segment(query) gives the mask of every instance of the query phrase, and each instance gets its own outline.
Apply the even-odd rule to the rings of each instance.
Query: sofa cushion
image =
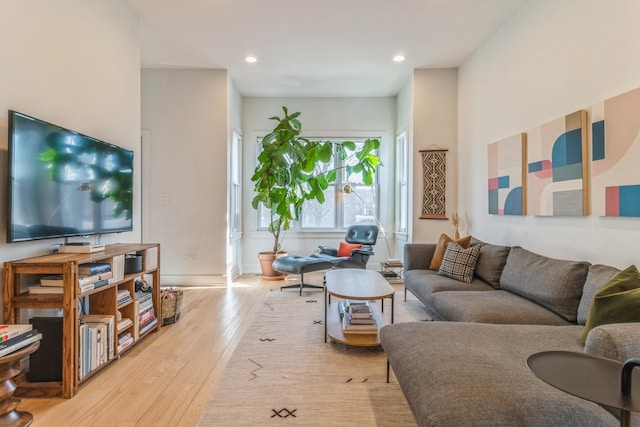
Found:
[[[459,291],[455,292],[439,292],[431,295],[431,305],[443,320],[462,322],[490,323],[503,324],[529,324],[552,325],[568,325],[572,324],[560,316],[536,303],[504,290],[494,290],[490,292]]]
[[[481,242],[479,242],[480,250],[474,274],[478,277],[483,280],[496,289],[500,289],[500,278],[504,268],[510,249],[510,247],[497,245]],[[472,245],[474,243],[472,239]]]
[[[514,245],[510,250],[500,281],[501,288],[509,291],[536,302],[549,309],[571,322],[577,322],[577,311],[586,277],[589,269],[589,263],[583,262],[548,258]]]
[[[431,298],[434,293],[445,291],[493,291],[494,289],[483,281],[479,279],[475,278],[468,284],[453,279],[448,277],[439,275],[436,271],[430,270],[409,270],[404,273],[404,280],[406,289],[410,291],[421,301],[426,305],[430,304]]]
[[[453,241],[449,236],[445,234],[441,234],[437,243],[436,248],[430,263],[429,269],[438,271],[442,262],[445,253],[449,243]],[[454,241],[464,248],[468,248],[470,246],[471,236],[467,236]]]
[[[585,325],[592,302],[597,292],[614,276],[620,271],[619,269],[611,266],[598,264],[596,265],[591,265],[584,284],[582,296],[579,304],[577,316],[577,324]]]
[[[640,354],[640,323],[620,323],[603,325],[593,328],[588,334],[585,345],[584,351],[590,353],[609,358],[623,362],[630,358],[638,357]]]
[[[618,273],[605,284],[597,293],[593,300],[584,329],[583,336],[583,342],[585,341],[590,330],[597,326],[606,324],[632,322],[640,322],[640,283],[640,273],[634,265]]]
[[[447,247],[440,267],[438,273],[466,283],[471,283],[476,265],[480,247],[476,245],[465,249],[455,242],[450,242]]]
[[[615,426],[620,423],[613,415],[598,405],[568,394],[536,378],[526,366],[526,359],[533,353],[552,350],[583,351],[580,342],[581,326],[502,325],[447,322],[411,322],[386,325],[380,331],[381,344],[419,426]]]

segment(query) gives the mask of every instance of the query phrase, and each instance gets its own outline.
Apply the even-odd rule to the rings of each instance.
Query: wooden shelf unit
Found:
[[[92,253],[66,253],[46,255],[4,263],[4,300],[3,323],[8,324],[21,323],[21,310],[34,309],[56,309],[62,311],[62,382],[43,382],[31,383],[26,380],[26,375],[22,374],[15,380],[17,385],[16,395],[28,397],[57,397],[70,398],[77,393],[79,385],[108,365],[150,333],[159,330],[161,325],[160,270],[160,248],[158,244],[114,244],[106,246],[104,251]],[[117,306],[117,289],[127,289],[134,299],[135,281],[142,277],[152,285],[152,298],[157,324],[120,353],[117,350],[117,334],[130,329],[133,335],[133,325],[114,333],[114,357],[79,380],[79,301],[88,299],[90,305],[84,309],[90,314],[114,315],[117,330],[117,310],[133,321],[136,315],[133,300]],[[113,279],[108,285],[81,293],[79,289],[79,265],[95,262],[112,262],[115,257],[124,257],[130,253],[142,256],[143,271],[125,275],[121,280]],[[38,283],[38,278],[47,275],[63,275],[63,294],[28,294],[26,285]]]

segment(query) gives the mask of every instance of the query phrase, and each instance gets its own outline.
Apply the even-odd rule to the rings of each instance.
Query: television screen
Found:
[[[9,204],[7,242],[15,242],[47,238],[132,231],[133,152],[14,111],[9,111]]]

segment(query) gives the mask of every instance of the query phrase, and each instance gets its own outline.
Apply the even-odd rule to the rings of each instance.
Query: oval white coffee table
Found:
[[[391,298],[391,324],[394,320],[394,289],[383,277],[379,272],[370,270],[345,268],[341,269],[331,270],[326,273],[325,304],[325,343],[328,337],[337,342],[348,345],[357,346],[380,346],[379,330],[384,324],[383,316],[377,307],[372,307],[378,328],[378,332],[374,334],[344,334],[337,303],[331,304],[331,295],[342,299],[359,300],[381,300],[381,310],[384,311],[384,299]]]

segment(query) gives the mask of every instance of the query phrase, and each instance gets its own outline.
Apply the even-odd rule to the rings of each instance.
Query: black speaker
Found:
[[[34,329],[38,330],[42,335],[39,349],[30,355],[30,367],[27,373],[27,380],[30,382],[62,381],[62,317],[35,317],[30,320]]]

